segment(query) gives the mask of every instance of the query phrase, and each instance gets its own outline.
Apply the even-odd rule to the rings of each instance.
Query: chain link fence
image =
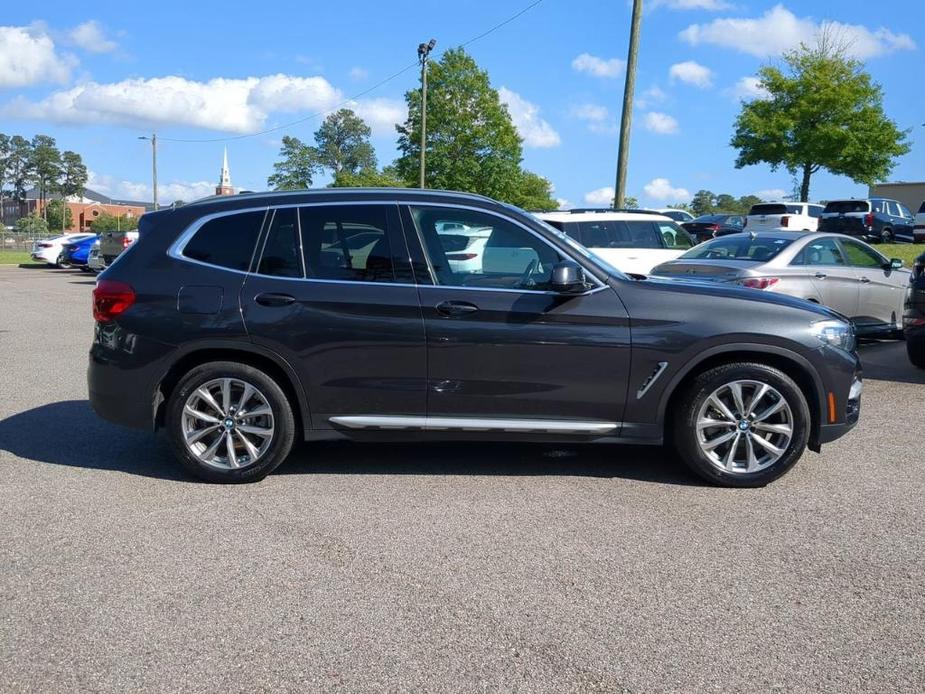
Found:
[[[12,231],[5,229],[0,229],[0,250],[15,251],[24,251],[31,252],[34,242],[38,240],[53,238],[61,235],[60,231],[56,232],[49,232],[45,234],[35,234],[33,233]]]

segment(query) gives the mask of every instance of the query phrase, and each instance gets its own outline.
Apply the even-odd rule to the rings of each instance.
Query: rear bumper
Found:
[[[154,427],[153,407],[149,394],[137,384],[133,384],[132,379],[114,365],[101,357],[97,350],[91,350],[87,375],[89,401],[93,411],[102,418],[110,422],[131,428],[152,431]]]

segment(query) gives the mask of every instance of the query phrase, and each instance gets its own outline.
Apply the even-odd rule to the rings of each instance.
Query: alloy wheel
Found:
[[[183,439],[188,450],[195,458],[208,465],[222,470],[239,469],[253,465],[266,453],[273,441],[275,428],[272,410],[266,397],[254,385],[237,378],[219,378],[206,382],[191,393],[184,404],[181,421]]]
[[[736,380],[721,386],[704,400],[697,417],[697,442],[702,452],[712,465],[725,473],[748,474],[762,471],[777,462],[785,453],[792,439],[794,427],[793,415],[790,405],[780,391],[766,383],[754,380]]]

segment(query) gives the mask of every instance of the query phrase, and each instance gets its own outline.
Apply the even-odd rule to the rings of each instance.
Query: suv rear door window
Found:
[[[691,240],[688,234],[676,224],[665,222],[658,222],[656,224],[664,242],[665,247],[673,249],[689,249],[694,245]]]
[[[262,210],[224,215],[206,222],[186,245],[182,252],[185,257],[205,263],[244,272],[249,270],[258,236],[266,213]]]
[[[395,282],[392,246],[388,231],[386,205],[320,205],[301,208],[300,213],[301,237],[307,277],[315,279],[372,282]]]

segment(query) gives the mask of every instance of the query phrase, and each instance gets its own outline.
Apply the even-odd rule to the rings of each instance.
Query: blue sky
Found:
[[[436,55],[487,30],[530,4],[530,0],[459,4],[432,0],[332,3],[262,3],[244,12],[220,3],[120,2],[10,3],[0,21],[0,133],[54,135],[60,147],[80,151],[92,173],[90,187],[117,198],[150,198],[150,146],[136,136],[158,131],[160,199],[190,199],[209,193],[218,180],[223,148],[227,143],[234,186],[247,189],[264,189],[284,133],[310,141],[320,117],[267,134],[254,134],[348,102],[371,123],[380,164],[395,158],[394,122],[403,119],[404,91],[418,86],[415,68],[357,99],[351,99],[414,61],[418,42],[437,38]],[[883,88],[886,112],[903,128],[912,128],[913,149],[895,168],[891,180],[925,180],[925,111],[920,88],[925,42],[925,2],[900,0],[872,5],[860,0],[806,0],[781,3],[727,0],[647,0],[642,29],[628,188],[645,205],[659,206],[685,199],[699,189],[773,197],[793,187],[788,173],[757,166],[736,171],[729,141],[740,98],[755,98],[755,71],[801,40],[810,41],[822,22],[833,21]],[[553,181],[557,197],[573,205],[605,204],[611,194],[617,150],[616,119],[620,111],[631,6],[624,0],[544,0],[516,20],[467,47],[501,92],[525,141],[525,166]],[[822,173],[813,178],[813,199],[866,194],[866,187]],[[218,142],[183,143],[170,139],[214,139]]]

